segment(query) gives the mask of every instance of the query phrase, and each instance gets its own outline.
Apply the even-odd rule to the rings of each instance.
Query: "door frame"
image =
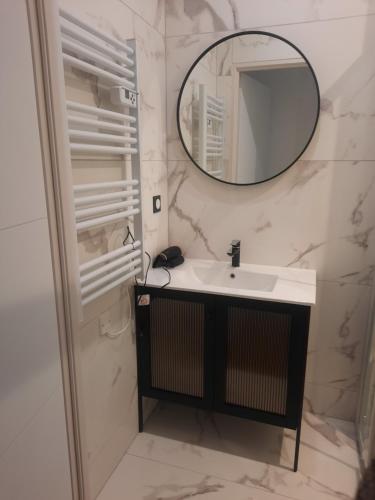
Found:
[[[83,429],[83,404],[80,369],[79,325],[82,318],[80,299],[78,268],[78,256],[76,250],[75,220],[73,210],[73,196],[71,188],[71,169],[65,167],[70,164],[70,154],[68,140],[65,132],[66,114],[64,80],[62,63],[58,6],[55,0],[26,0],[28,12],[36,94],[36,100],[40,133],[52,261],[53,270],[64,396],[66,422],[72,485],[72,500],[91,500],[88,482],[87,446]]]
[[[232,95],[232,128],[232,139],[231,141],[232,145],[231,158],[229,163],[231,170],[230,179],[237,179],[237,160],[238,154],[239,104],[239,87],[240,75],[242,72],[253,71],[260,71],[278,69],[303,67],[307,66],[305,60],[301,57],[297,57],[295,58],[289,58],[269,60],[264,60],[244,62],[234,63],[232,65],[232,74],[231,83],[233,92]]]

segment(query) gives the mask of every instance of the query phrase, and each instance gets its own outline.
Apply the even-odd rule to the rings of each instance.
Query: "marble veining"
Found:
[[[197,2],[190,0],[174,0],[166,2],[166,30],[167,36],[176,36],[180,34],[201,33],[212,31],[223,31],[233,29],[245,29],[249,27],[255,27],[291,23],[302,23],[364,15],[374,13],[375,7],[373,0],[366,0],[359,2],[353,2],[349,0],[332,0],[327,4],[318,0],[308,0],[302,2],[298,0],[278,0],[273,2],[271,10],[267,3],[260,4],[255,0],[206,0]]]
[[[287,263],[287,267],[293,266],[294,265],[298,263],[302,263],[302,264],[307,261],[304,260],[304,257],[319,248],[323,245],[325,244],[325,242],[315,243],[310,243],[306,248],[300,251],[299,252],[296,248],[297,254],[297,255],[294,259]]]
[[[305,412],[303,417],[301,450],[299,471],[295,474],[291,469],[294,445],[294,432],[229,416],[216,414],[170,404],[160,404],[146,424],[144,433],[138,435],[129,450],[100,495],[98,500],[120,500],[125,489],[132,499],[141,500],[200,498],[272,500],[287,498],[297,500],[353,500],[359,477],[359,463],[351,426]]]

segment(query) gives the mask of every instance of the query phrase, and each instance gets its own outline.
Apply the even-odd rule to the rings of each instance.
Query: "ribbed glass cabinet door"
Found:
[[[137,307],[137,346],[141,391],[143,395],[159,399],[165,399],[205,408],[212,407],[213,389],[214,360],[211,336],[214,304],[212,297],[199,294],[172,290],[156,289],[144,289],[138,288],[150,298],[148,305]]]
[[[286,412],[288,381],[288,363],[291,327],[291,315],[259,310],[252,310],[234,306],[229,306],[228,311],[228,323],[226,353],[226,382],[225,403],[278,414],[285,416]]]
[[[215,333],[216,357],[215,389],[214,404],[215,410],[295,429],[300,419],[302,406],[309,317],[309,309],[301,306],[227,297],[216,299],[216,329]]]
[[[203,398],[204,394],[204,342],[205,336],[204,303],[192,302],[159,297],[155,297],[152,301],[150,307],[150,361],[151,387],[155,389],[169,391],[196,397]]]

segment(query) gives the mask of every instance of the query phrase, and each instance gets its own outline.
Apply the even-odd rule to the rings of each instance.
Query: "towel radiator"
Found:
[[[71,158],[81,154],[106,155],[119,155],[123,161],[124,178],[119,181],[95,182],[73,186],[76,233],[124,220],[124,228],[130,221],[133,225],[135,241],[91,260],[80,265],[79,270],[81,301],[83,306],[103,295],[132,277],[143,274],[143,254],[139,122],[136,58],[135,40],[123,42],[100,31],[63,9],[59,9],[62,57],[65,68],[73,68],[85,72],[98,78],[98,83],[108,91],[116,111],[66,100],[67,120],[66,129],[69,140]]]

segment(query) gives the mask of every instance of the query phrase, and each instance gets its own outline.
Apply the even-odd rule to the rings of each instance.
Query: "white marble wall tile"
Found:
[[[321,419],[307,412],[303,418],[299,469],[296,474],[291,468],[294,451],[294,432],[229,416],[202,412],[173,405],[162,405],[152,416],[146,425],[145,432],[137,436],[129,450],[130,454],[205,474],[250,487],[256,487],[266,492],[285,496],[297,500],[319,500],[348,499],[353,498],[358,480],[358,460],[355,442]]]
[[[232,72],[231,70],[232,66],[233,58],[233,40],[231,39],[223,43],[216,46],[216,60],[217,64],[216,71],[216,75],[221,76],[231,76]]]
[[[200,61],[200,65],[204,66],[208,71],[214,75],[216,75],[217,67],[217,49],[218,48],[214,47],[207,53],[205,55]]]
[[[346,19],[335,21],[281,27],[274,30],[278,34],[286,37],[298,46],[310,61],[316,73],[321,93],[321,115],[318,129],[313,141],[305,153],[304,158],[324,160],[373,160],[375,156],[374,144],[367,132],[375,126],[375,102],[374,98],[375,86],[373,76],[375,72],[375,64],[372,54],[375,38],[375,15]],[[351,33],[351,39],[354,43],[346,43],[348,33]],[[312,40],[326,40],[325,43],[317,44]]]
[[[129,7],[152,27],[159,31],[163,36],[165,33],[165,0],[148,0],[144,1],[134,0],[120,0],[120,2]]]
[[[251,28],[281,24],[304,23],[311,21],[366,15],[375,12],[375,5],[373,0],[362,1],[344,0],[331,0],[327,2],[317,2],[313,0],[283,0],[259,2],[255,0],[167,0],[166,5],[166,36],[174,36],[210,32]]]
[[[150,254],[153,258],[168,246],[168,200],[167,177],[167,167],[165,162],[153,161],[144,161],[142,164],[142,205],[144,220],[144,247]],[[161,195],[161,211],[157,213],[153,213],[153,196]]]
[[[115,500],[124,499],[125,495],[133,500],[186,499],[196,497],[213,500],[225,500],[232,498],[239,500],[283,500],[284,497],[253,487],[249,487],[236,484],[220,479],[170,465],[148,460],[137,456],[126,455],[99,496],[97,500]]]
[[[367,326],[367,315],[370,305],[371,288],[367,286],[362,286],[332,282],[318,282],[317,289],[317,304],[312,310],[309,345],[307,373],[306,377],[307,381],[329,386],[338,389],[359,390],[359,386],[363,352],[364,336]],[[353,401],[353,408],[357,403]]]
[[[141,113],[140,122],[141,152],[141,156],[143,160],[166,160],[166,104],[165,45],[163,36],[153,29],[140,18],[136,15],[135,20],[135,35],[137,43],[137,65],[139,82],[140,100],[140,109]]]
[[[264,35],[245,35],[233,38],[232,42],[233,46],[233,50],[232,61],[235,63],[245,63],[251,61],[266,61],[284,59],[282,60],[295,59],[301,60],[299,53],[292,47],[283,41],[273,37]]]
[[[358,400],[358,392],[344,389],[338,389],[330,386],[311,383],[307,382],[305,385],[305,399],[304,408],[316,414],[325,416],[338,418],[349,421],[354,422],[356,417],[357,409],[356,403]]]

